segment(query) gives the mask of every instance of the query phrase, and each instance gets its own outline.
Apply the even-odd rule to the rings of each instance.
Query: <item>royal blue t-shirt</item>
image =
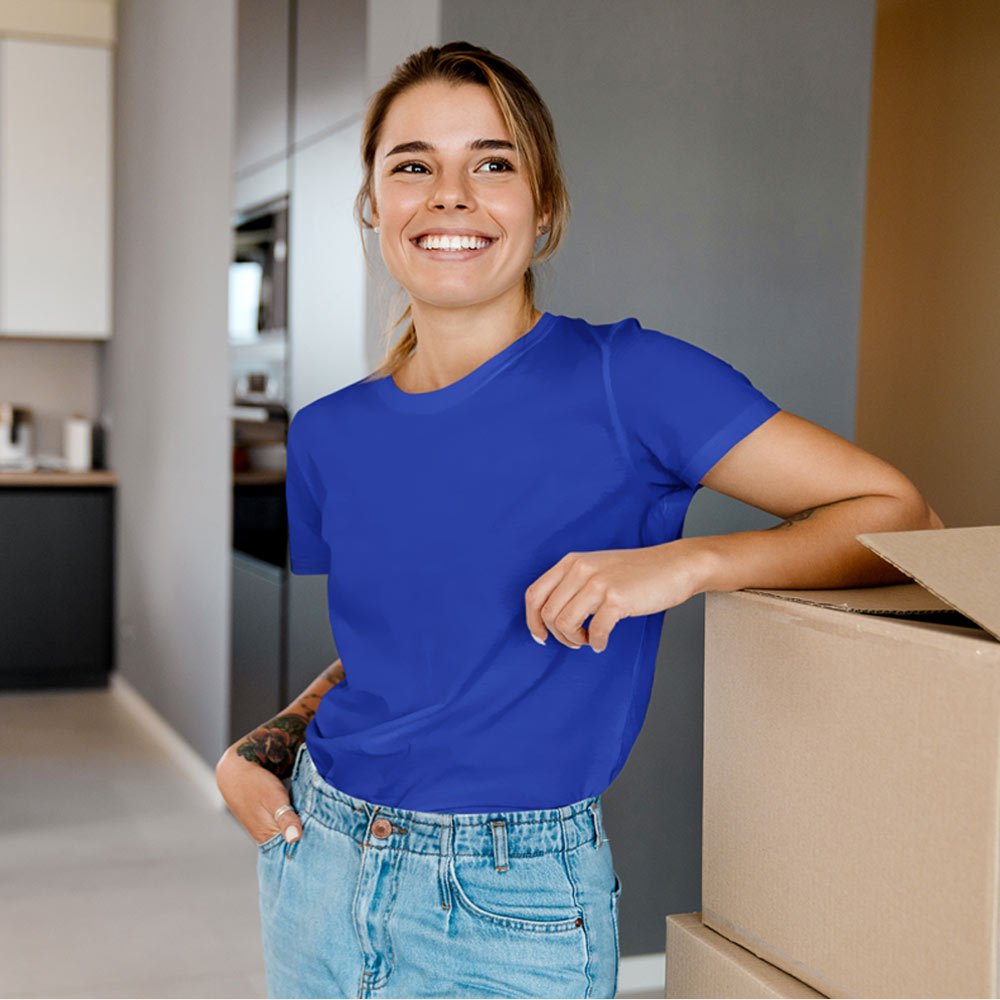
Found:
[[[328,575],[328,615],[347,678],[327,692],[306,731],[306,744],[320,774],[332,785],[356,797],[387,806],[431,812],[485,812],[553,808],[602,793],[619,773],[640,731],[649,701],[664,612],[619,620],[603,653],[566,647],[550,635],[545,647],[532,640],[525,618],[525,589],[567,553],[649,546],[677,539],[698,482],[727,451],[779,409],[730,365],[695,346],[628,320],[601,326],[547,313],[528,332],[457,382],[429,393],[407,394],[390,377],[353,383],[300,409],[289,426],[286,488],[292,572]]]

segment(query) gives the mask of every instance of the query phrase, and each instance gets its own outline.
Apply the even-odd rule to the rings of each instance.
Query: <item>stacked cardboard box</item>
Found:
[[[1000,527],[862,535],[862,541],[919,582],[890,587],[824,592],[746,592],[708,595],[706,618],[703,923],[828,997],[998,997],[1000,909],[1000,551]],[[951,607],[967,617],[943,624],[942,612]]]
[[[749,998],[814,998],[823,996],[798,980],[785,973],[708,928],[702,922],[700,913],[671,915],[667,917],[666,953],[667,983],[666,998]]]

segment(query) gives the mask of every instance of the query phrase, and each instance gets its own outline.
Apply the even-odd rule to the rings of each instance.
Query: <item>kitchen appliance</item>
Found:
[[[288,306],[288,197],[242,212],[233,219],[233,258],[230,269],[229,330],[229,369],[231,390],[233,503],[233,548],[240,553],[284,571],[287,563],[287,512],[285,504],[286,431],[289,423],[287,366],[288,350],[287,324]]]
[[[35,461],[31,453],[33,438],[33,419],[31,409],[0,401],[0,468],[10,470],[25,470],[30,471],[35,468]]]
[[[230,341],[234,343],[253,342],[269,334],[285,334],[287,321],[288,249],[288,201],[285,197],[241,214],[233,220],[233,259],[230,266],[229,331]]]

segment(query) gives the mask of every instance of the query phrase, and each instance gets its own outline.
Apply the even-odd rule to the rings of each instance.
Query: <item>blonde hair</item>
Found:
[[[532,254],[531,265],[545,260],[555,252],[564,235],[570,208],[551,114],[530,80],[514,65],[486,49],[463,42],[453,42],[440,47],[428,47],[413,54],[396,67],[388,82],[371,98],[363,124],[361,148],[363,179],[355,201],[355,214],[363,235],[374,226],[364,213],[370,208],[375,158],[381,130],[392,102],[403,92],[421,83],[439,80],[455,84],[472,83],[487,87],[495,100],[518,154],[524,163],[537,215],[549,214],[545,243]],[[416,331],[412,319],[398,342],[388,348],[378,368],[367,377],[366,382],[397,372],[417,345]],[[530,264],[524,274],[524,293],[527,304],[534,305],[535,276]],[[383,333],[386,339],[410,314],[410,307]]]

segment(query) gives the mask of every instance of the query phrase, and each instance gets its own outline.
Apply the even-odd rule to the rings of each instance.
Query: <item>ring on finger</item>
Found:
[[[293,806],[289,804],[284,804],[274,811],[273,815],[276,822],[277,822],[282,814],[287,811],[293,810]]]

